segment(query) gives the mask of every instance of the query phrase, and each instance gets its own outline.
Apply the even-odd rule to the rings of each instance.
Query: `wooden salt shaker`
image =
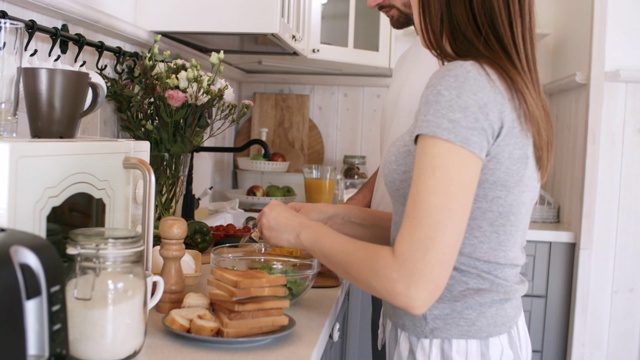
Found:
[[[157,312],[164,314],[168,313],[172,310],[181,306],[185,293],[185,285],[184,276],[181,265],[181,260],[185,253],[184,240],[187,234],[187,223],[183,218],[174,216],[169,216],[161,219],[159,226],[159,232],[161,239],[161,243],[159,253],[163,260],[163,264],[160,274],[164,281],[164,292],[155,308]]]

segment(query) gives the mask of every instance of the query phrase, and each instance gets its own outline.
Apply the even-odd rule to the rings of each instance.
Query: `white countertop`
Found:
[[[559,223],[535,223],[531,222],[527,236],[527,241],[546,241],[551,242],[574,243],[576,242],[574,233],[566,228],[565,224]]]
[[[344,298],[348,286],[344,285],[334,288],[312,288],[285,311],[289,315],[296,321],[296,325],[288,335],[263,344],[248,346],[226,346],[189,339],[172,333],[164,328],[161,319],[165,316],[152,309],[149,315],[146,340],[142,350],[136,359],[156,360],[161,359],[258,359],[262,360],[303,359],[320,359],[324,350],[330,332],[337,315],[338,310]],[[206,293],[206,278],[209,271],[209,265],[203,265],[201,281],[197,287],[197,291]]]

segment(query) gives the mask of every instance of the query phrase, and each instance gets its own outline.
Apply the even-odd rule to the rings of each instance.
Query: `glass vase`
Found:
[[[160,221],[163,217],[170,216],[180,216],[181,205],[185,189],[190,157],[190,153],[184,154],[179,154],[157,153],[152,152],[150,155],[150,164],[154,172],[156,182],[155,197],[154,228],[157,229]]]

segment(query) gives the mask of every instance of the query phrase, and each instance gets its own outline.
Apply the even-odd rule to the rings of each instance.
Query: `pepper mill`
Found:
[[[156,307],[156,311],[160,313],[167,314],[172,310],[181,306],[185,293],[185,285],[184,276],[181,265],[181,260],[185,253],[184,240],[187,234],[187,223],[183,218],[174,216],[169,216],[161,219],[159,226],[159,232],[161,239],[161,243],[159,253],[163,260],[163,264],[160,274],[164,281],[164,291]]]

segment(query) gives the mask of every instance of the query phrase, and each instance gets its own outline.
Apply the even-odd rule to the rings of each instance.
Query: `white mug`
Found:
[[[153,274],[149,272],[145,272],[146,278],[146,286],[147,314],[159,301],[163,293],[164,289],[164,280],[161,276]],[[152,288],[155,283],[155,289]]]

